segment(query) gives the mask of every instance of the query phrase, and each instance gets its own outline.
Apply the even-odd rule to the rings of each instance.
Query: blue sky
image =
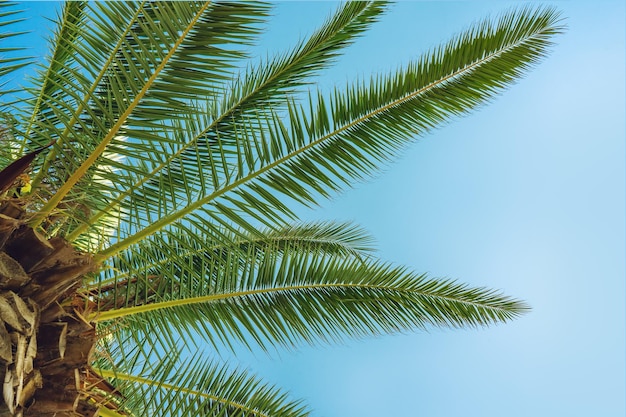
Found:
[[[271,356],[241,353],[239,361],[267,380],[289,389],[295,398],[304,398],[320,417],[356,416],[369,417],[388,415],[442,417],[592,416],[621,417],[625,415],[625,182],[625,9],[622,1],[563,1],[534,3],[556,5],[567,19],[568,31],[559,37],[550,57],[491,104],[420,139],[391,166],[372,179],[327,202],[318,210],[301,212],[303,219],[353,220],[375,235],[381,258],[435,276],[454,278],[469,284],[495,288],[530,302],[533,312],[509,324],[478,330],[438,330],[350,342],[343,346],[307,348]],[[354,76],[393,69],[481,18],[507,10],[514,3],[500,2],[400,2],[319,81],[321,86],[343,85]],[[292,45],[320,22],[335,5],[330,2],[280,2],[262,46],[277,50]],[[55,3],[30,3],[30,15],[48,13]],[[33,53],[43,54],[41,33],[32,33]]]

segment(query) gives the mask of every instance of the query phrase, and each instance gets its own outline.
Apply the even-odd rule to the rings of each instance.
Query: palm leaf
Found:
[[[24,34],[25,32],[12,30],[25,20],[17,16],[22,12],[16,9],[17,3],[5,1],[0,4],[0,42],[2,42],[2,46],[0,46],[0,98],[19,91],[18,89],[12,89],[6,90],[5,87],[9,82],[6,77],[18,70],[32,63],[32,58],[24,56],[21,53],[27,48],[16,46],[6,45],[17,37]],[[2,103],[6,106],[13,104],[10,102]]]
[[[234,340],[248,344],[251,339],[264,348],[268,346],[294,346],[302,342],[311,343],[343,340],[347,337],[360,337],[433,326],[464,327],[484,326],[509,320],[527,311],[528,307],[523,303],[484,288],[471,288],[446,279],[433,279],[369,259],[332,256],[323,253],[291,251],[276,252],[270,246],[261,256],[250,257],[245,266],[237,256],[214,261],[214,266],[205,265],[194,274],[179,274],[177,291],[165,287],[154,302],[133,307],[120,308],[94,314],[94,320],[102,321],[124,318],[137,327],[145,322],[162,329],[174,327],[182,334],[199,331],[218,347],[217,339],[229,345]],[[202,274],[211,270],[218,272],[206,277],[203,284],[194,284]]]
[[[388,160],[416,137],[452,116],[462,114],[490,100],[501,90],[512,83],[546,53],[551,44],[550,38],[561,30],[558,15],[553,9],[524,9],[504,15],[495,25],[487,21],[460,35],[447,44],[427,54],[423,58],[392,74],[374,79],[369,85],[358,83],[344,92],[337,91],[328,99],[319,94],[311,98],[306,110],[293,103],[288,106],[289,121],[282,121],[278,113],[244,122],[237,126],[236,140],[218,143],[210,148],[205,171],[198,171],[198,159],[193,163],[183,160],[178,161],[179,173],[160,178],[160,191],[178,188],[176,181],[187,184],[182,192],[162,193],[157,213],[151,203],[156,198],[155,190],[142,192],[153,197],[133,201],[133,208],[148,220],[141,224],[141,230],[129,236],[119,236],[119,242],[100,253],[105,258],[166,227],[177,227],[185,222],[211,223],[229,227],[233,224],[250,231],[255,229],[252,219],[270,228],[292,213],[283,198],[314,205],[321,196],[325,196],[370,173],[382,161]],[[195,174],[186,175],[187,166]],[[193,187],[195,182],[203,187]]]
[[[178,352],[169,352],[165,354],[160,354],[154,367],[132,361],[132,373],[125,373],[128,355],[116,363],[112,371],[103,359],[99,370],[100,374],[111,382],[121,392],[119,407],[134,416],[153,415],[184,416],[191,415],[214,416],[233,416],[266,417],[274,416],[289,417],[303,417],[310,414],[299,402],[290,401],[285,393],[240,370],[232,370],[211,360],[202,359],[203,355],[181,360]],[[118,355],[124,349],[116,349]]]
[[[371,238],[361,229],[349,223],[319,222],[284,227],[278,230],[268,230],[259,235],[247,235],[243,233],[230,233],[220,242],[210,241],[204,236],[189,230],[184,235],[163,234],[155,235],[141,244],[137,251],[132,250],[119,256],[108,270],[101,274],[91,286],[90,293],[99,299],[99,310],[106,310],[115,307],[135,306],[163,300],[163,293],[169,297],[175,292],[190,285],[207,286],[226,269],[244,271],[247,264],[259,262],[268,250],[279,254],[290,252],[323,254],[339,258],[352,257],[356,259],[364,259],[372,255]]]

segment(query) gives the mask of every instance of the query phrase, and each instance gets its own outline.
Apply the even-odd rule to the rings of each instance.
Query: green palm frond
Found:
[[[375,2],[345,2],[321,27],[305,41],[301,42],[288,52],[251,68],[229,85],[220,107],[213,111],[214,121],[205,129],[197,140],[213,143],[219,140],[226,140],[234,129],[233,120],[246,115],[255,118],[267,108],[279,108],[285,104],[285,97],[290,96],[299,91],[298,87],[312,83],[311,76],[315,75],[334,61],[339,54],[376,21],[384,11],[387,3],[383,1]]]
[[[415,138],[452,116],[462,114],[488,101],[513,82],[549,50],[551,37],[561,30],[558,13],[551,9],[525,9],[504,15],[495,25],[487,21],[460,35],[447,44],[427,54],[423,58],[388,76],[375,78],[368,84],[359,82],[345,92],[335,91],[329,99],[320,94],[311,97],[306,108],[290,102],[285,122],[277,112],[238,124],[234,140],[215,143],[194,159],[181,159],[171,162],[177,170],[159,178],[158,197],[156,186],[137,193],[144,198],[133,200],[132,208],[144,218],[139,231],[128,236],[119,236],[119,242],[104,250],[102,256],[107,257],[162,229],[179,227],[186,222],[209,223],[230,227],[234,224],[249,231],[256,229],[251,219],[268,227],[281,223],[281,219],[291,215],[286,199],[307,204],[316,204],[317,200],[368,174],[382,161],[386,161]],[[198,170],[198,160],[206,160],[202,170]],[[202,119],[195,126],[203,126]]]
[[[250,257],[247,264],[242,264],[240,258],[230,253],[227,259],[213,260],[213,266],[206,265],[194,274],[180,274],[176,291],[171,288],[155,289],[153,302],[132,307],[120,308],[98,313],[94,317],[98,322],[124,317],[135,325],[145,322],[162,329],[174,327],[183,334],[200,330],[213,344],[216,339],[229,344],[234,340],[248,344],[248,337],[265,349],[269,345],[294,346],[301,342],[332,341],[342,340],[346,337],[359,337],[433,326],[464,327],[482,326],[507,321],[525,312],[528,308],[524,303],[483,288],[472,288],[446,279],[433,279],[369,259],[332,256],[323,253],[290,251],[285,250],[279,253],[268,247],[261,257]],[[211,267],[219,272],[206,276]],[[197,283],[203,273],[205,282]]]
[[[17,70],[26,66],[32,62],[31,58],[19,54],[27,48],[12,46],[6,46],[6,42],[26,32],[20,31],[14,31],[11,29],[17,26],[25,19],[18,17],[21,11],[16,9],[17,3],[9,2],[1,2],[0,7],[0,40],[4,45],[0,47],[0,97],[15,91],[16,90],[3,90],[7,82],[3,78]]]
[[[302,417],[310,415],[308,411],[300,402],[290,401],[287,395],[278,389],[263,382],[258,378],[240,370],[233,370],[212,360],[203,359],[204,354],[193,358],[182,359],[177,352],[160,353],[157,361],[152,361],[153,366],[136,362],[131,372],[125,372],[126,358],[118,362],[113,371],[105,359],[101,361],[100,374],[111,382],[121,394],[118,399],[121,409],[133,416],[157,415],[178,416],[200,415],[209,417],[228,416],[265,417],[277,416],[286,417]],[[116,349],[119,354],[124,349]]]
[[[246,265],[258,263],[269,251],[276,254],[292,253],[309,254],[321,254],[338,258],[365,259],[373,255],[372,239],[360,228],[349,223],[318,222],[286,226],[278,230],[268,230],[259,235],[251,235],[230,233],[227,240],[218,242],[208,240],[211,235],[201,235],[189,229],[184,235],[162,234],[156,235],[145,241],[136,250],[132,250],[117,257],[111,268],[105,271],[91,286],[90,293],[96,295],[100,303],[99,310],[140,305],[163,300],[164,294],[168,298],[188,286],[210,286],[212,281],[228,270],[230,275],[245,271]]]

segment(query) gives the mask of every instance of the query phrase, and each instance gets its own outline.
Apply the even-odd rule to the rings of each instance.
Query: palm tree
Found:
[[[40,65],[25,92],[2,91],[1,171],[0,242],[0,354],[4,404],[0,415],[47,416],[193,415],[214,416],[306,416],[310,412],[280,390],[211,358],[211,353],[241,345],[268,350],[435,326],[472,327],[507,321],[527,311],[526,304],[495,291],[430,277],[378,260],[372,250],[371,239],[359,226],[338,222],[300,223],[294,209],[299,205],[309,206],[365,177],[431,129],[492,99],[546,54],[553,36],[562,30],[557,11],[547,8],[524,8],[478,24],[399,70],[329,92],[315,90],[313,78],[378,20],[387,6],[381,2],[351,2],[341,5],[314,34],[285,53],[255,62],[247,53],[268,17],[269,5],[257,2],[71,2],[63,4],[45,65]],[[4,37],[18,36],[19,11],[16,4],[0,3]],[[2,47],[2,78],[31,63],[8,47]]]

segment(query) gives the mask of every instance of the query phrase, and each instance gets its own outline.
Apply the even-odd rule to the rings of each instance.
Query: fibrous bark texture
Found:
[[[91,256],[77,251],[61,238],[45,239],[22,221],[23,213],[18,200],[9,199],[1,202],[0,207],[0,382],[2,386],[2,399],[0,407],[0,416],[91,417],[97,415],[99,405],[90,394],[93,387],[99,385],[101,379],[91,370],[90,361],[96,340],[95,324],[85,320],[90,307],[90,301],[78,295],[77,291],[81,286],[84,275],[94,270],[95,266]]]

